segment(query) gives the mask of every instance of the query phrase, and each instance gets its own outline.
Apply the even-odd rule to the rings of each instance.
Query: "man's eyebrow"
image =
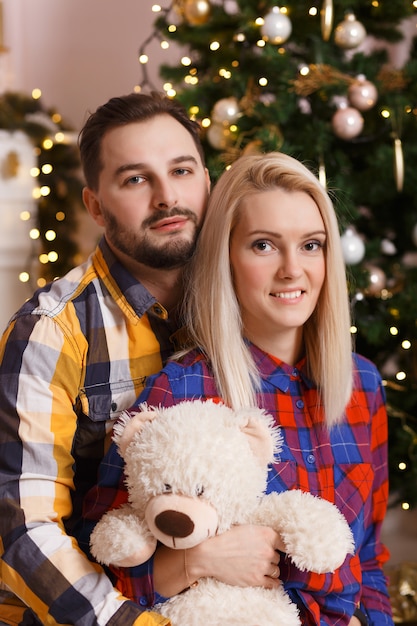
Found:
[[[137,163],[127,163],[120,166],[116,169],[116,175],[122,174],[127,171],[142,170],[147,170],[150,166],[145,162],[139,162]],[[172,159],[169,163],[173,165],[177,165],[181,163],[191,162],[197,165],[198,162],[195,156],[191,155],[181,155]]]
[[[172,159],[171,163],[176,164],[187,161],[190,161],[196,164],[198,163],[197,159],[192,155],[181,155]]]

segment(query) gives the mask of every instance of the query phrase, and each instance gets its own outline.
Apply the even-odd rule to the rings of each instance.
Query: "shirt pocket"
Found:
[[[114,420],[118,418],[123,410],[130,408],[143,388],[146,378],[142,377],[132,380],[100,383],[80,388],[79,395],[82,411],[92,422],[100,422],[108,420]]]

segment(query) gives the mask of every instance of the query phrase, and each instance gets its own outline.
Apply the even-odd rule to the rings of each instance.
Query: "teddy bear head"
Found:
[[[149,407],[143,403],[137,410],[126,413],[115,427],[114,439],[125,462],[125,472],[130,504],[139,516],[144,518],[151,532],[162,543],[172,548],[181,549],[189,548],[214,535],[225,531],[235,524],[247,521],[265,491],[269,463],[273,462],[281,447],[281,435],[271,416],[257,408],[235,411],[223,404],[210,401],[186,401],[171,407]]]

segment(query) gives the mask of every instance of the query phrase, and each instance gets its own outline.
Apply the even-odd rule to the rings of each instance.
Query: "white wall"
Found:
[[[88,112],[93,110],[111,97],[131,92],[141,79],[141,69],[137,57],[139,47],[152,31],[155,15],[151,10],[153,0],[3,0],[4,43],[10,49],[7,58],[6,85],[8,89],[30,94],[33,88],[41,88],[43,105],[55,107],[70,125],[79,130]],[[164,53],[160,48],[159,42],[155,40],[149,50],[151,59],[148,67],[150,75],[157,88],[161,87],[158,71],[159,62],[163,60],[170,62],[173,50]],[[4,80],[0,86],[0,91],[4,91]]]

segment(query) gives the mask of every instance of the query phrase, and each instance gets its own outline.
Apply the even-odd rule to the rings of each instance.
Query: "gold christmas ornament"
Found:
[[[369,282],[368,286],[364,292],[368,295],[375,296],[377,297],[381,295],[381,291],[386,287],[386,276],[383,270],[379,267],[375,265],[371,264],[367,264],[365,268],[369,274]]]
[[[321,21],[321,27],[322,37],[324,41],[328,41],[330,37],[333,25],[334,13],[333,0],[323,0],[322,8],[320,13]]]
[[[206,135],[208,141],[212,147],[218,150],[224,150],[230,146],[232,142],[232,138],[230,129],[222,123],[217,123],[215,122],[210,125],[207,130]]]
[[[194,26],[204,25],[209,19],[211,14],[211,6],[209,0],[175,0],[174,4],[174,8],[189,25]]]
[[[399,137],[395,137],[394,142],[394,174],[397,192],[401,192],[403,188],[404,178],[404,159],[401,139]]]
[[[1,172],[1,178],[5,179],[5,180],[17,177],[19,171],[20,161],[19,156],[17,152],[11,149],[8,153],[2,165]]]

